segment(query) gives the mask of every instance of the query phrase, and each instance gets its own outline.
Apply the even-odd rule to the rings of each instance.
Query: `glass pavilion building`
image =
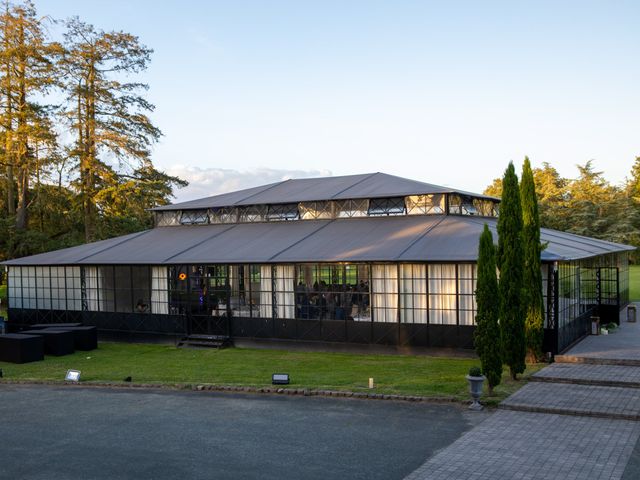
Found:
[[[77,321],[98,327],[101,333],[125,337],[164,335],[174,337],[201,334],[239,338],[472,348],[475,317],[476,264],[479,235],[487,223],[497,239],[498,199],[374,172],[362,175],[292,180],[156,208],[154,229],[66,249],[7,261],[8,274],[9,326],[14,332],[33,324]],[[619,310],[628,303],[628,255],[632,247],[543,228],[541,235],[547,246],[542,253],[543,292],[545,301],[545,350],[558,353],[588,332],[592,314],[617,321]]]

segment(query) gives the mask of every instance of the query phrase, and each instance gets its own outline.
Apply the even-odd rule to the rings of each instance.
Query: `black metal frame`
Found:
[[[401,264],[397,263],[397,313],[395,322],[375,322],[375,309],[371,307],[371,320],[364,322],[351,319],[305,318],[278,318],[278,303],[275,280],[275,265],[271,265],[272,319],[260,316],[234,317],[228,300],[225,311],[218,315],[200,314],[189,311],[167,314],[88,311],[86,297],[83,293],[83,311],[49,309],[9,308],[8,326],[11,331],[16,331],[37,323],[81,322],[87,325],[94,325],[103,333],[119,334],[121,338],[134,335],[160,335],[176,337],[192,333],[200,333],[248,338],[267,338],[312,341],[405,346],[473,348],[474,325],[460,325],[460,312],[459,267],[456,263],[456,324],[435,324],[431,322],[428,265],[425,291],[420,294],[426,296],[426,323],[403,323],[400,315],[401,301],[400,275]],[[619,266],[605,265],[606,258],[595,263],[584,262],[574,265],[578,279],[577,290],[579,313],[571,318],[563,320],[560,316],[560,292],[559,263],[547,264],[546,315],[544,349],[558,354],[590,331],[590,316],[597,314],[605,321],[618,321],[619,310],[626,305],[620,286],[621,275]],[[595,268],[598,304],[582,303],[580,273],[580,269]],[[605,281],[616,285],[615,297],[603,297],[602,285]],[[85,269],[81,269],[82,293],[86,288]],[[372,270],[369,266],[369,286],[373,285]],[[368,296],[373,303],[373,293],[369,287]],[[228,264],[225,278],[230,278]],[[294,269],[294,284],[298,274]],[[608,287],[605,291],[610,293],[614,290]],[[227,280],[226,289],[231,288]],[[112,304],[117,304],[115,297]]]
[[[265,204],[189,209],[164,210],[155,212],[155,226],[166,226],[214,224],[227,224],[261,222],[295,221],[319,218],[336,218],[358,216],[423,215],[443,214],[448,215],[471,215],[491,217],[497,217],[500,201],[489,198],[458,193],[447,192],[416,195],[425,197],[444,198],[443,209],[439,204],[425,205],[421,214],[414,208],[410,214],[407,199],[413,196],[382,197],[362,199],[304,201],[295,203]],[[345,205],[354,205],[359,203],[364,210],[357,209],[363,214],[348,214],[344,215],[339,213]],[[303,214],[312,203],[322,214]]]

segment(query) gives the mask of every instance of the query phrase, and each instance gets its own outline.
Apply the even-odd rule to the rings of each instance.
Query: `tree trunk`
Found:
[[[8,58],[3,66],[5,71],[4,86],[4,94],[6,103],[5,120],[5,151],[6,173],[7,212],[10,216],[15,214],[15,193],[13,163],[13,110],[11,84],[12,83],[11,64]],[[4,32],[5,39],[4,44],[4,48],[8,51],[8,33]]]
[[[96,221],[97,211],[94,204],[95,188],[95,176],[94,172],[95,164],[95,154],[90,147],[91,143],[91,128],[90,123],[95,115],[92,111],[92,101],[91,97],[92,93],[92,75],[90,74],[87,79],[87,88],[83,90],[79,84],[78,95],[78,148],[80,155],[81,192],[83,205],[83,215],[85,235],[85,241],[88,242],[95,240],[96,234]]]
[[[6,171],[6,175],[7,205],[7,212],[9,216],[15,215],[15,190],[13,169],[12,165],[7,165]],[[12,160],[9,154],[6,154],[7,161],[11,162]]]
[[[17,131],[18,143],[16,158],[16,164],[18,168],[18,200],[17,204],[15,225],[17,230],[23,230],[27,229],[28,215],[27,207],[28,203],[28,193],[30,172],[30,168],[28,154],[27,127],[27,114],[26,85],[26,64],[27,60],[24,55],[20,55],[17,61],[17,78],[19,86],[19,98],[17,107],[18,121]],[[21,26],[19,30],[20,39],[24,44],[24,30]]]

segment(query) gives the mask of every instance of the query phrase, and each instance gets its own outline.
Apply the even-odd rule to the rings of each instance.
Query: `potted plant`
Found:
[[[469,407],[469,409],[474,410],[480,410],[484,408],[478,401],[482,393],[483,385],[485,378],[482,374],[480,367],[471,367],[467,376],[466,377],[469,383],[469,390],[473,401]]]

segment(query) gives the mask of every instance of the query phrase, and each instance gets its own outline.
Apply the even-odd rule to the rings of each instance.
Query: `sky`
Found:
[[[182,201],[290,178],[382,172],[479,193],[513,161],[518,171],[526,154],[535,168],[548,161],[567,179],[577,176],[576,165],[590,161],[613,184],[623,183],[640,151],[640,1],[411,1],[399,0],[377,1],[291,1],[35,0],[39,13],[61,19],[76,15],[101,30],[123,30],[133,34],[154,51],[150,68],[135,79],[149,83],[148,99],[157,107],[151,118],[164,134],[152,153],[155,166],[192,182],[190,186],[176,192],[177,200]]]

